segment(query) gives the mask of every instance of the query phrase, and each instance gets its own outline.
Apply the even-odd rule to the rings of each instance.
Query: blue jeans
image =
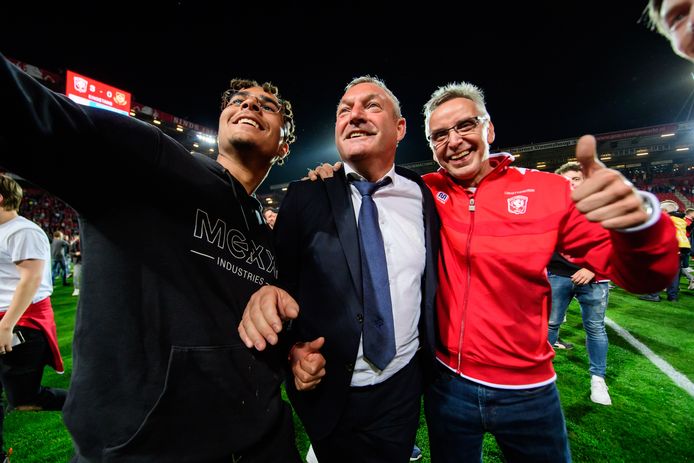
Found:
[[[439,366],[437,376],[425,393],[425,410],[430,440],[431,462],[438,463],[481,462],[484,433],[489,432],[494,436],[507,462],[570,462],[571,458],[564,417],[561,409],[558,392],[554,383],[535,388],[518,390],[493,388],[473,382],[451,372],[444,371],[445,367]]]
[[[592,375],[605,377],[608,346],[608,339],[604,322],[609,293],[608,283],[591,283],[587,285],[575,285],[569,277],[550,274],[549,279],[552,291],[552,307],[549,321],[548,340],[553,345],[558,338],[559,329],[572,298],[576,297],[580,305],[583,324],[586,335],[586,347],[590,364],[589,370]]]
[[[63,285],[67,285],[67,268],[66,263],[64,259],[55,259],[52,264],[52,277],[54,281],[57,276],[62,276],[62,281]]]

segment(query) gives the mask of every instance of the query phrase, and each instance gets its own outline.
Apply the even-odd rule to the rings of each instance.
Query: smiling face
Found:
[[[449,130],[447,141],[432,146],[435,160],[452,176],[460,181],[464,186],[476,186],[491,169],[487,160],[489,156],[489,145],[494,139],[494,126],[487,118],[473,129],[460,136],[456,130]],[[484,115],[472,100],[460,97],[451,99],[439,105],[431,113],[429,120],[429,133],[433,134],[453,127],[464,121],[475,117]]]
[[[394,163],[396,148],[399,141],[405,136],[406,126],[404,118],[397,116],[394,103],[383,88],[373,83],[359,83],[348,89],[343,96],[338,106],[335,129],[335,142],[341,158],[366,178],[372,181],[376,180],[386,173]]]
[[[260,161],[270,163],[275,156],[287,154],[288,146],[282,139],[283,116],[281,111],[282,105],[275,96],[265,91],[260,87],[250,87],[236,92],[229,100],[229,104],[223,109],[219,119],[219,154],[229,154],[249,152]]]

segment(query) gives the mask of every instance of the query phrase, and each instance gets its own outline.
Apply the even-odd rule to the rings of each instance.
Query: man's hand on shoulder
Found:
[[[337,172],[342,166],[342,162],[339,161],[334,164],[324,163],[311,170],[310,168],[306,177],[302,178],[302,180],[308,180],[315,181],[319,179],[324,180],[330,178],[334,176],[334,172]]]

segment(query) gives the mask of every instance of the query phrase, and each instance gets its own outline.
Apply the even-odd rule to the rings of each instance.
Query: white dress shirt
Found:
[[[363,339],[361,340],[352,377],[351,385],[356,387],[373,385],[384,381],[396,373],[410,362],[419,347],[418,326],[420,317],[422,293],[421,288],[425,262],[424,222],[421,189],[415,182],[397,174],[393,166],[383,178],[390,177],[393,182],[378,189],[372,196],[378,210],[379,224],[383,239],[390,286],[395,336],[396,352],[394,359],[382,371],[367,361],[363,354]],[[351,197],[357,221],[361,205],[361,196],[355,186],[351,185]],[[345,175],[363,178],[348,165],[344,163]]]

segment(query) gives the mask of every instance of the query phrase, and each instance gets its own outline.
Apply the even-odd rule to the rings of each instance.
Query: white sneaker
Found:
[[[311,445],[307,453],[306,458],[306,462],[309,463],[318,463],[318,460],[313,449],[312,445]]]
[[[689,282],[688,287],[689,291],[690,290],[694,289],[694,279],[693,279]]]
[[[73,294],[72,292],[72,296],[79,296],[80,290],[78,289],[74,289]]]
[[[600,377],[596,375],[591,375],[591,395],[590,397],[593,402],[604,405],[612,405],[612,401],[608,392],[608,388],[605,382],[604,378]]]

